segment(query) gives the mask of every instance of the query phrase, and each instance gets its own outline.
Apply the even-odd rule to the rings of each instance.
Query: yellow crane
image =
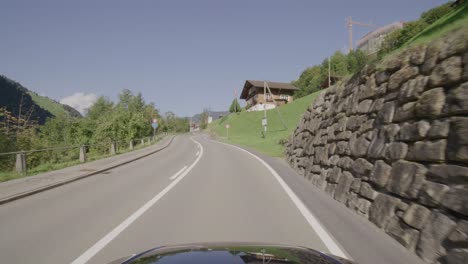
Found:
[[[376,26],[371,23],[368,24],[360,22],[354,21],[353,21],[351,16],[349,16],[346,23],[347,26],[349,31],[349,51],[352,51],[353,49],[353,43],[352,32],[352,28],[353,24],[356,25],[368,27],[375,28]]]

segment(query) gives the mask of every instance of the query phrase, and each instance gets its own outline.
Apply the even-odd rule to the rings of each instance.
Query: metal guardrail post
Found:
[[[130,140],[129,145],[129,149],[132,150],[134,149],[134,144],[133,140]]]
[[[87,159],[86,154],[86,146],[82,146],[80,147],[79,158],[80,162],[82,163],[86,162]]]
[[[110,150],[110,154],[113,155],[117,154],[116,153],[116,143],[114,140],[111,144]]]
[[[21,152],[16,154],[16,172],[21,175],[25,175],[26,173],[26,154],[23,152]]]

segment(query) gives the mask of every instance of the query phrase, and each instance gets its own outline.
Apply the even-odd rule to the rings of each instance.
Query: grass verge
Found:
[[[268,125],[268,130],[265,138],[262,137],[262,123],[263,111],[253,112],[243,112],[235,114],[231,114],[215,121],[208,126],[208,131],[214,133],[226,142],[237,144],[255,149],[267,155],[278,157],[283,156],[285,148],[283,142],[288,139],[296,127],[300,119],[306,110],[321,90],[296,100],[286,105],[273,109],[267,111]],[[279,111],[285,122],[287,129],[283,127],[278,111]],[[230,124],[229,133],[229,138],[227,138],[226,124]]]

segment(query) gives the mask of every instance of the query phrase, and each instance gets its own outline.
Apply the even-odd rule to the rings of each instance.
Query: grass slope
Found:
[[[262,138],[262,127],[261,122],[263,115],[263,111],[253,112],[243,112],[236,114],[231,114],[215,121],[209,125],[208,130],[223,138],[227,142],[241,145],[255,149],[271,156],[282,156],[284,152],[284,146],[279,142],[288,138],[294,130],[303,114],[313,101],[319,92],[317,92],[296,100],[289,104],[277,108],[281,114],[288,129],[284,129],[276,109],[267,110],[268,124],[268,130],[266,138]],[[226,139],[226,132],[225,125],[230,124],[229,133],[229,139]]]
[[[463,27],[468,27],[468,2],[465,2],[460,6],[444,16],[439,19],[407,42],[404,46],[405,47],[412,44],[425,43],[431,41],[444,35],[452,31],[459,29]]]
[[[34,102],[42,108],[45,109],[51,113],[55,116],[63,116],[63,115],[71,117],[78,117],[81,115],[76,110],[72,112],[65,109],[65,106],[47,97],[38,95],[34,92],[29,91],[28,93],[31,97]]]

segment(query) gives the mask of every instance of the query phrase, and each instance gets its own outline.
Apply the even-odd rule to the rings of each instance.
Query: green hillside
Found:
[[[281,114],[288,129],[284,129],[276,109],[267,110],[268,124],[268,130],[266,138],[262,138],[262,127],[261,122],[263,115],[263,111],[253,112],[242,112],[238,114],[231,114],[215,121],[209,125],[208,130],[219,136],[227,142],[241,145],[255,149],[263,153],[273,156],[282,156],[284,152],[284,147],[280,142],[287,140],[294,130],[303,114],[313,101],[320,91],[296,100],[289,104],[277,108]],[[229,133],[229,139],[226,139],[226,124],[230,124]]]
[[[41,96],[36,93],[29,90],[17,82],[6,77],[7,76],[0,75],[0,89],[1,93],[0,102],[0,107],[13,114],[13,116],[21,116],[23,117],[28,116],[31,121],[34,121],[41,125],[45,123],[46,119],[55,116],[81,117],[81,114],[76,110],[70,106],[61,104],[47,97]]]
[[[53,114],[51,115],[57,116],[64,115],[72,117],[81,117],[81,114],[75,109],[67,105],[62,104],[56,101],[44,96],[41,96],[34,92],[30,91],[28,91],[28,93],[31,97],[34,102],[42,108]]]

